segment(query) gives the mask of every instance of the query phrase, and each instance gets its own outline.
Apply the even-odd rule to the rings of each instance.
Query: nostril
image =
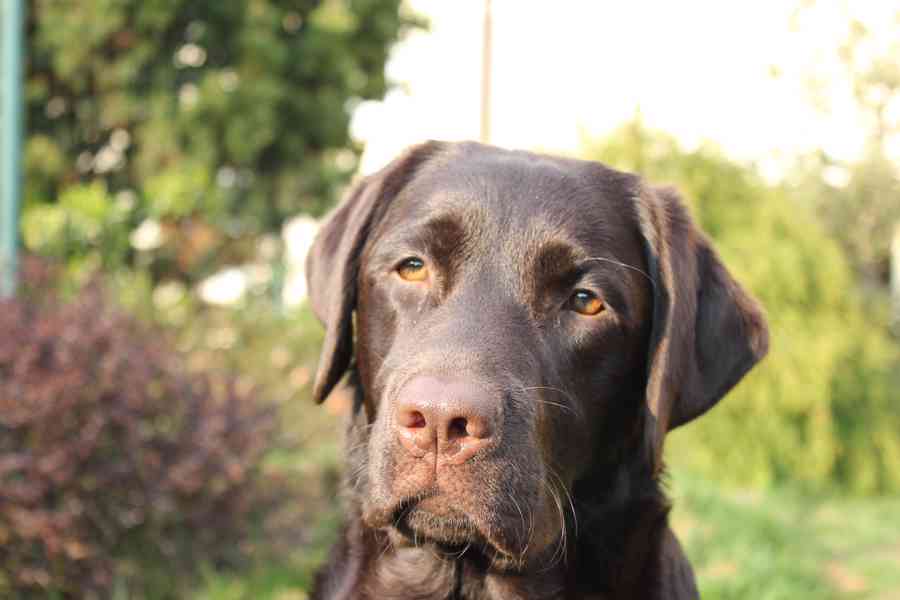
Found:
[[[490,437],[491,433],[489,425],[485,420],[479,419],[470,419],[466,425],[466,435],[472,438],[478,439],[482,439]]]
[[[466,418],[458,417],[451,420],[448,427],[448,439],[456,439],[468,437],[468,422]]]
[[[400,425],[407,428],[422,428],[426,426],[427,422],[423,414],[418,411],[409,411],[403,413],[400,418]]]

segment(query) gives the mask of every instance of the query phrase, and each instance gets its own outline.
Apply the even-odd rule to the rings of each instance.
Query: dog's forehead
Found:
[[[593,251],[599,245],[621,242],[637,229],[635,200],[640,183],[636,176],[611,169],[597,163],[476,146],[469,151],[460,151],[435,158],[422,168],[395,201],[390,212],[395,216],[400,214],[407,225],[453,219],[474,232],[491,237],[505,237],[514,231],[521,240],[564,239]]]

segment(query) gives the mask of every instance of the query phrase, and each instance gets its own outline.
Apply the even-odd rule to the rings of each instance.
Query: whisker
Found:
[[[367,470],[368,463],[364,463],[349,473],[349,477],[354,482],[359,479],[362,474]]]
[[[572,514],[574,530],[575,530],[575,537],[578,538],[578,522],[573,500],[569,491],[562,479],[555,471],[552,467],[548,467],[548,473],[556,479],[560,487],[565,495]]]
[[[537,399],[542,403],[557,407],[563,410],[567,410],[577,417],[583,416],[579,406],[573,395],[563,389],[551,386],[520,386],[521,391],[542,390],[546,390],[556,392],[560,394],[568,400],[571,404],[571,406],[566,405],[542,398]]]
[[[453,556],[458,559],[463,557],[462,556],[471,548],[472,543],[470,539],[466,544],[464,548],[460,551],[457,553],[450,554]]]
[[[534,538],[535,530],[535,508],[533,505],[528,507],[528,514],[527,539],[519,558],[520,563],[524,565],[526,555],[529,548],[530,548]]]
[[[523,536],[527,533],[527,525],[525,519],[524,513],[521,508],[521,507],[511,490],[508,494],[509,498],[517,509],[518,513],[519,513]],[[523,558],[528,548],[527,542],[521,554]]]
[[[358,444],[345,448],[345,452],[348,454],[352,454],[367,447],[368,445],[368,441],[365,441]]]
[[[538,399],[538,402],[551,406],[553,406],[565,411],[569,412],[575,416],[580,416],[580,411],[576,410],[569,406],[559,403],[542,399]]]
[[[591,257],[584,260],[593,261],[599,261],[606,262],[632,270],[640,274],[648,280],[653,288],[656,289],[656,284],[650,275],[641,269],[624,263],[620,261],[603,257]]]
[[[564,560],[567,552],[567,529],[565,516],[561,501],[558,495],[552,485],[547,479],[541,480],[554,501],[560,520],[561,533],[555,550],[548,565],[543,571],[548,571]]]
[[[379,561],[386,555],[389,550],[393,549],[393,543],[390,537],[386,537],[386,543],[382,549],[379,555],[378,560]]]

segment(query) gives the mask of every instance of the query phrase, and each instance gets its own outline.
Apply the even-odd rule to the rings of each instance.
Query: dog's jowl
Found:
[[[708,240],[693,223],[676,192],[596,163],[503,150],[473,143],[430,143],[411,148],[380,172],[357,183],[322,228],[307,263],[312,307],[327,330],[313,394],[321,402],[337,384],[351,386],[355,399],[347,433],[345,520],[342,537],[318,576],[314,599],[677,599],[698,597],[691,569],[667,522],[669,505],[661,489],[662,447],[667,432],[705,413],[766,353],[768,335],[761,308],[731,277]]]

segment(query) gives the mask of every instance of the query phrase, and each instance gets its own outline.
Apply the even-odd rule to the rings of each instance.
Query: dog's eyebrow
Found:
[[[470,234],[466,229],[462,219],[457,215],[453,213],[440,214],[428,219],[422,226],[424,233],[427,237],[427,243],[437,249],[442,250],[450,251],[462,245],[462,244]]]
[[[464,215],[456,211],[442,211],[435,214],[423,214],[415,218],[409,218],[400,225],[396,224],[377,237],[374,251],[369,258],[375,262],[396,258],[397,252],[427,252],[435,258],[444,258],[459,254],[473,234],[472,228]]]
[[[578,262],[582,255],[580,250],[576,247],[569,243],[555,240],[551,242],[542,244],[536,253],[535,264],[537,268],[549,273],[557,274],[578,270]]]

